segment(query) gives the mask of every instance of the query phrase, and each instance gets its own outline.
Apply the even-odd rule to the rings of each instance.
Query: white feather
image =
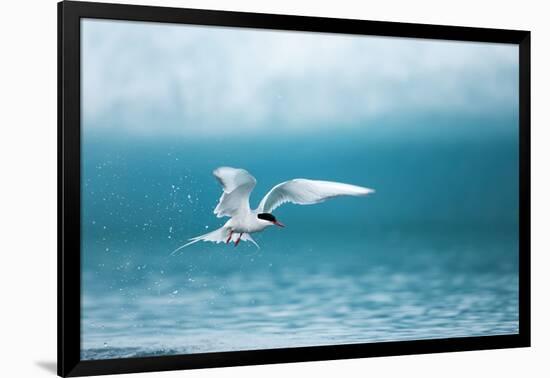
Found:
[[[339,196],[364,196],[374,192],[374,190],[367,188],[343,183],[326,181],[303,179],[295,179],[278,184],[271,189],[262,200],[258,208],[259,212],[270,213],[278,207],[285,203],[291,203],[303,205],[317,204],[331,198]]]
[[[260,248],[259,246],[252,237],[247,233],[243,233],[241,237],[241,240],[246,241],[248,241],[255,245],[259,250]]]
[[[222,186],[223,192],[218,204],[214,210],[214,214],[219,218],[226,216],[233,217],[242,212],[250,211],[249,202],[249,196],[256,184],[256,179],[245,170],[228,167],[220,167],[213,171],[213,174],[218,180]]]

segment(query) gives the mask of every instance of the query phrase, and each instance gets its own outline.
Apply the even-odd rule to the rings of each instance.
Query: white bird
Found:
[[[262,199],[257,209],[251,210],[249,203],[249,197],[256,184],[256,180],[247,170],[228,167],[221,167],[214,170],[213,174],[221,184],[223,192],[213,213],[219,218],[227,216],[231,218],[223,226],[209,233],[189,239],[188,243],[174,250],[172,254],[181,249],[200,241],[207,241],[217,243],[234,241],[236,247],[241,240],[249,241],[259,248],[258,244],[253,240],[250,234],[260,232],[272,225],[283,227],[285,226],[270,213],[284,203],[291,203],[305,205],[321,203],[327,199],[339,196],[364,196],[374,192],[373,189],[337,182],[303,179],[299,178],[281,183],[273,187]]]

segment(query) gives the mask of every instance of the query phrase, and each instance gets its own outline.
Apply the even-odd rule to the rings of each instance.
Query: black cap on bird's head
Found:
[[[268,213],[260,213],[256,216],[260,219],[268,221],[280,227],[285,227],[284,224],[280,223],[272,214]]]

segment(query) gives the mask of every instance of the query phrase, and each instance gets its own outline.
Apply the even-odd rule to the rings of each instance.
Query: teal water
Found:
[[[437,124],[416,134],[414,124],[401,133],[366,132],[360,127],[301,135],[239,135],[230,137],[137,137],[84,131],[82,149],[82,359],[92,359],[420,339],[518,333],[518,151],[513,116],[499,120],[453,118],[454,124],[441,129]],[[376,195],[364,198],[340,198],[315,206],[285,205],[274,212],[287,228],[270,229],[254,237],[262,249],[243,243],[236,247],[199,243],[172,257],[169,253],[189,238],[219,227],[224,221],[211,214],[222,191],[210,172],[221,165],[245,168],[259,180],[250,200],[253,207],[274,184],[296,177],[340,181],[376,188]],[[462,132],[461,123],[468,124],[467,132]]]

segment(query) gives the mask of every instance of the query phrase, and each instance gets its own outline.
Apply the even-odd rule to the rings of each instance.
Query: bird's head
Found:
[[[268,213],[259,213],[256,217],[262,221],[267,222],[271,225],[276,225],[280,227],[285,227],[285,225],[278,221],[272,214]]]

